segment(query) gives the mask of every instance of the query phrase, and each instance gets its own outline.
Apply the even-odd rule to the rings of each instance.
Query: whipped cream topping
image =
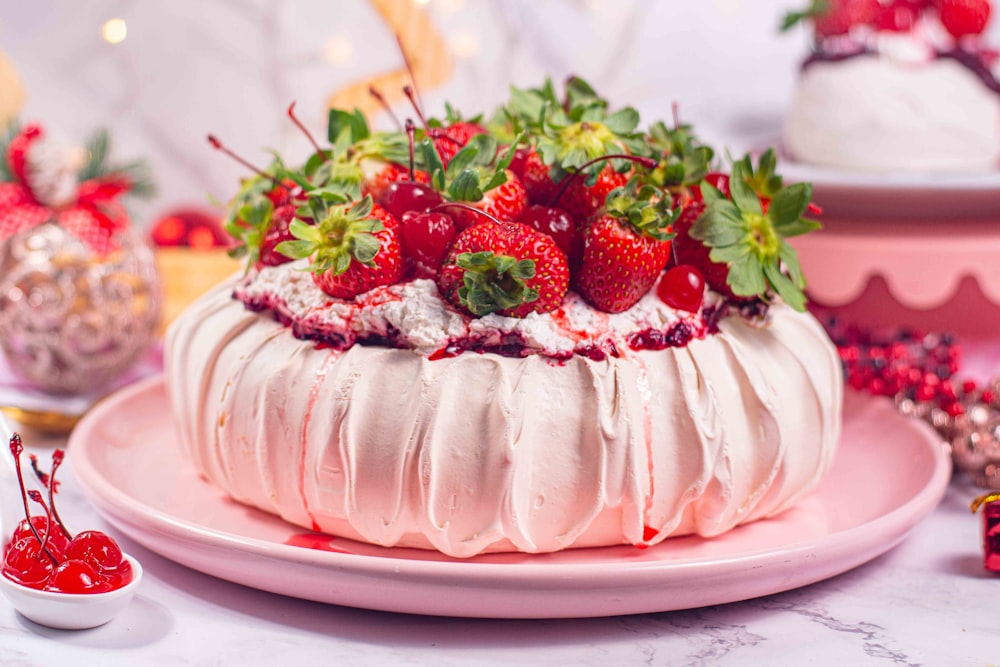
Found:
[[[1000,97],[972,71],[952,58],[935,58],[915,65],[906,59],[885,58],[870,54],[837,61],[815,61],[803,70],[783,127],[783,145],[793,158],[802,162],[846,169],[888,172],[984,172],[1000,167]]]
[[[560,358],[573,354],[617,356],[636,344],[635,337],[650,332],[679,332],[678,343],[705,336],[712,329],[704,314],[721,306],[721,297],[708,289],[702,309],[695,313],[680,312],[664,304],[652,289],[633,307],[621,313],[609,314],[592,309],[580,296],[571,291],[560,308],[550,313],[533,313],[522,319],[490,314],[476,319],[460,312],[442,299],[433,280],[423,279],[376,288],[352,300],[334,299],[317,287],[306,269],[307,259],[274,267],[265,267],[251,273],[235,291],[234,296],[253,310],[270,310],[280,321],[288,323],[297,337],[322,341],[343,350],[357,343],[373,341],[414,350],[423,357],[453,349],[515,347],[520,354],[531,353]]]
[[[734,526],[782,512],[814,488],[831,462],[839,435],[843,384],[838,353],[814,318],[777,303],[766,326],[752,327],[742,317],[723,317],[717,334],[677,347],[597,361],[577,355],[557,365],[538,355],[517,358],[471,353],[433,360],[404,349],[359,345],[343,350],[321,348],[291,335],[285,326],[232,300],[232,283],[206,294],[171,325],[165,344],[168,391],[182,449],[200,472],[238,501],[271,513],[297,525],[379,545],[431,548],[459,558],[502,549],[536,553],[575,547],[621,544],[651,545],[677,534],[719,535]]]

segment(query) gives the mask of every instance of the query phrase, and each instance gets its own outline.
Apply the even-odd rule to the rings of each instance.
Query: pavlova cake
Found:
[[[845,169],[890,172],[981,172],[1000,169],[1000,53],[985,46],[982,35],[991,17],[991,0],[814,0],[805,11],[789,13],[784,24],[787,28],[804,19],[812,23],[813,51],[804,64],[783,127],[783,144],[790,157],[801,162]]]
[[[803,275],[786,237],[810,231],[810,185],[781,186],[772,153],[736,161],[728,174],[713,170],[715,155],[682,124],[657,122],[643,128],[633,108],[614,109],[577,78],[565,88],[512,89],[511,101],[488,121],[450,116],[373,134],[359,112],[331,111],[328,148],[320,147],[300,169],[278,161],[245,182],[234,202],[228,225],[249,261],[246,274],[204,296],[171,325],[165,345],[168,388],[181,448],[200,472],[237,500],[313,530],[380,545],[431,548],[459,558],[490,551],[549,552],[566,548],[625,544],[646,547],[678,534],[714,535],[785,510],[814,488],[830,464],[840,432],[842,379],[838,355],[819,324],[804,310]]]

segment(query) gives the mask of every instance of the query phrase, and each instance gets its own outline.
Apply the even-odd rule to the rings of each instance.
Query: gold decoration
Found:
[[[7,58],[0,51],[0,130],[6,127],[19,113],[24,103],[25,95],[19,78],[13,66]]]
[[[452,74],[452,61],[445,41],[433,24],[426,9],[411,0],[370,0],[371,4],[380,14],[390,30],[398,36],[401,57],[404,61],[399,69],[364,79],[348,86],[331,95],[328,101],[329,108],[360,109],[368,119],[381,110],[381,105],[368,93],[371,86],[379,90],[390,105],[403,99],[402,87],[411,83],[410,75],[405,66],[405,59],[409,60],[413,70],[413,84],[420,90],[429,90],[447,81]]]
[[[119,233],[120,247],[104,257],[97,257],[88,246],[54,223],[46,223],[20,232],[0,244],[0,345],[12,368],[42,390],[55,394],[91,393],[110,383],[135,362],[151,343],[161,310],[161,287],[152,251],[132,229]]]
[[[970,509],[972,513],[976,513],[982,505],[989,503],[1000,501],[1000,493],[993,493],[989,494],[983,495],[970,502]]]

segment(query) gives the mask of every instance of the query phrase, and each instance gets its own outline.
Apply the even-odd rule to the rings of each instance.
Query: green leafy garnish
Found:
[[[315,273],[332,272],[334,276],[345,273],[354,260],[371,267],[380,249],[380,241],[374,234],[384,229],[382,222],[371,216],[374,203],[369,196],[356,203],[350,202],[329,205],[329,201],[321,195],[309,198],[309,211],[318,222],[313,226],[296,219],[289,226],[289,231],[296,240],[283,242],[277,245],[276,251],[293,259],[312,258],[309,270]],[[331,200],[336,199],[331,192]]]
[[[642,184],[639,178],[632,178],[626,185],[612,190],[606,198],[605,205],[606,212],[627,222],[634,229],[635,233],[662,241],[670,240],[676,235],[669,229],[679,216],[681,210],[671,208],[671,196],[656,187],[646,184]]]
[[[779,27],[780,31],[784,32],[790,29],[799,23],[827,13],[829,9],[829,0],[810,0],[809,6],[803,10],[799,10],[787,12],[783,17]]]
[[[465,270],[462,287],[458,290],[459,301],[469,312],[477,316],[481,316],[494,312],[508,309],[536,301],[539,297],[539,291],[526,285],[526,281],[535,277],[535,261],[528,259],[519,260],[505,255],[498,255],[488,251],[470,253],[460,253],[456,259],[456,265]]]
[[[809,205],[812,194],[812,184],[801,183],[778,189],[770,200],[766,210],[753,186],[756,181],[749,156],[734,163],[730,183],[730,198],[726,198],[719,190],[706,183],[700,185],[707,209],[691,227],[690,236],[711,247],[710,260],[729,265],[727,284],[737,296],[766,298],[772,290],[794,309],[804,312],[806,303],[804,277],[795,252],[785,239],[812,231],[820,227],[819,223],[802,217]],[[768,171],[757,169],[757,175]]]

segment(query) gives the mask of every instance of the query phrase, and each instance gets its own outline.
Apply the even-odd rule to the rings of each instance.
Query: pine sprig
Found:
[[[125,194],[138,197],[149,197],[155,194],[155,188],[149,164],[141,159],[113,165],[109,163],[112,147],[110,135],[106,128],[99,128],[88,140],[84,147],[86,158],[84,165],[78,173],[78,181],[82,183],[90,180],[119,177],[128,181],[129,187]]]
[[[16,179],[10,168],[7,156],[10,143],[21,130],[20,124],[16,119],[9,123],[7,131],[4,136],[0,137],[0,182],[10,182]]]

